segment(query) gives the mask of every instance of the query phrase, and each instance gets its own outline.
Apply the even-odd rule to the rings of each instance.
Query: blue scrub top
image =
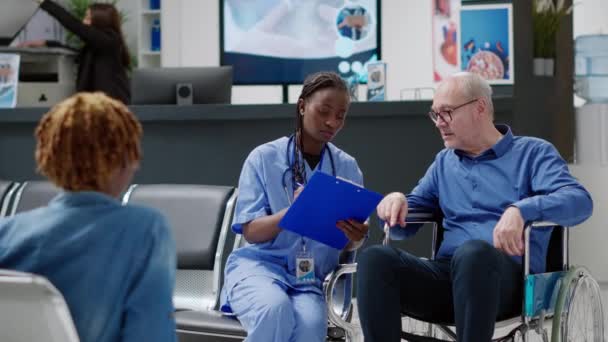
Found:
[[[264,276],[282,283],[294,289],[322,294],[321,285],[327,274],[337,266],[341,251],[289,231],[283,230],[273,239],[264,243],[247,245],[232,252],[227,261],[225,271],[225,281],[221,296],[222,311],[230,312],[228,295],[237,283],[250,276]],[[259,146],[252,151],[244,163],[239,182],[239,195],[236,205],[232,228],[235,233],[242,234],[242,225],[260,217],[274,214],[289,206],[293,196],[291,171],[284,173],[293,159],[293,141],[289,143],[289,138],[284,137]],[[336,176],[344,178],[363,186],[363,176],[355,159],[329,142],[322,161],[313,171],[306,164],[306,174],[309,180],[321,165],[323,172],[334,176],[330,154],[334,161]],[[302,239],[306,240],[306,248],[314,258],[316,280],[311,284],[300,284],[296,283],[295,268],[296,255],[302,250]]]

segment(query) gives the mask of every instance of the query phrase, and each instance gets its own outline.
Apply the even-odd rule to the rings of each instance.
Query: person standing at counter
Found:
[[[75,17],[62,7],[51,0],[33,0],[40,4],[40,8],[50,14],[67,29],[79,37],[84,43],[77,60],[79,64],[76,85],[76,91],[100,91],[126,104],[130,102],[130,88],[127,71],[130,67],[130,58],[122,31],[120,14],[114,5],[103,3],[94,3],[88,9],[82,22]],[[58,46],[57,42],[41,40],[43,41],[30,41],[20,44],[21,47],[31,47]]]

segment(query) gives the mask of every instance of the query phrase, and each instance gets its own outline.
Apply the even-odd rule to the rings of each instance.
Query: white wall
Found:
[[[608,1],[604,0],[574,0],[576,4],[574,8],[573,20],[574,26],[573,28],[575,37],[584,34],[594,34],[599,33],[608,34],[608,20],[605,19],[608,17]]]
[[[137,35],[138,15],[139,17],[138,11],[137,0],[119,0],[117,4],[117,8],[126,15],[127,21],[123,25],[123,32],[125,36],[126,43],[130,50],[130,54],[137,55],[138,39]]]
[[[431,0],[382,0],[382,60],[388,63],[387,94],[388,100],[398,100],[402,88],[427,87],[433,86],[431,56]],[[219,65],[219,0],[164,0],[163,5],[163,66],[212,66]],[[280,103],[282,96],[281,86],[234,86],[233,91],[233,103]],[[297,98],[299,86],[292,86],[289,92],[290,100]]]
[[[602,290],[602,300],[604,305],[605,325],[608,328],[608,316],[605,311],[608,306],[608,271],[605,261],[608,257],[608,252],[605,247],[605,241],[608,241],[608,213],[605,209],[608,205],[608,181],[606,177],[608,167],[601,165],[600,150],[599,145],[602,141],[600,136],[608,134],[607,128],[601,125],[599,116],[604,115],[601,110],[596,111],[588,105],[576,110],[577,134],[577,149],[579,155],[577,165],[570,165],[571,171],[590,191],[594,200],[594,213],[590,219],[572,231],[571,240],[571,263],[587,266],[593,275],[600,283]],[[574,7],[573,20],[573,30],[574,38],[586,34],[608,34],[608,0],[574,0],[578,4]],[[575,97],[575,105],[579,107],[585,104],[582,99]],[[584,129],[588,129],[583,136]],[[608,337],[608,331],[605,327],[606,332]]]

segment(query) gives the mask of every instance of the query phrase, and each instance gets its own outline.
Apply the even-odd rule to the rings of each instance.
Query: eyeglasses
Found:
[[[437,112],[431,109],[428,113],[429,118],[435,123],[437,123],[439,119],[440,119],[446,123],[450,123],[453,119],[452,114],[458,109],[465,106],[475,102],[479,99],[476,98],[453,108],[444,109]]]

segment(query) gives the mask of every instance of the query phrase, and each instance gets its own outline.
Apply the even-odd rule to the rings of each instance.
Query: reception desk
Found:
[[[237,185],[241,167],[248,154],[256,145],[293,133],[296,110],[293,104],[271,105],[216,105],[174,106],[131,106],[144,127],[142,167],[133,181],[140,183],[191,183],[229,185]],[[365,186],[381,193],[392,191],[409,191],[423,174],[443,145],[436,129],[427,115],[431,102],[427,101],[353,103],[348,114],[345,126],[335,140],[335,144],[356,158],[364,174]],[[17,108],[9,110],[0,110],[0,178],[21,181],[41,178],[35,171],[34,151],[35,145],[34,128],[46,109],[38,108]],[[495,98],[496,122],[512,123],[511,98]],[[372,236],[371,242],[378,242],[381,236],[378,229]],[[422,245],[420,252],[428,253],[428,246]]]

